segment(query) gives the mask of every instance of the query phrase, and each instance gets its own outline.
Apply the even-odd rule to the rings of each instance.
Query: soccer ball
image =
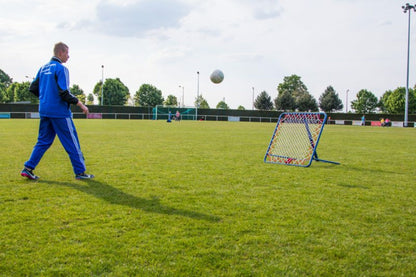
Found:
[[[211,72],[210,79],[213,83],[218,84],[222,82],[224,78],[224,75],[222,71],[217,69],[218,70],[214,70],[212,73]]]

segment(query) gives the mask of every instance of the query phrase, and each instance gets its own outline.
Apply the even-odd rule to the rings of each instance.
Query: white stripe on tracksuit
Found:
[[[72,141],[76,149],[78,156],[79,161],[81,162],[84,168],[86,167],[85,164],[84,158],[82,153],[80,147],[77,137],[74,132],[73,123],[71,118],[66,118],[67,125],[69,132],[70,132]],[[77,172],[77,174],[79,173],[83,173],[81,172]]]

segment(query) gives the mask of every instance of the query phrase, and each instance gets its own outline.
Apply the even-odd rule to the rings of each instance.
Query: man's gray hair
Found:
[[[54,55],[57,56],[61,51],[65,51],[69,48],[66,44],[62,42],[59,42],[55,44],[54,49]]]

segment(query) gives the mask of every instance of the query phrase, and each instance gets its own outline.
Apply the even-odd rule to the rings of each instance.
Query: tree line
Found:
[[[335,112],[343,109],[343,104],[338,94],[332,86],[328,86],[317,101],[309,92],[306,85],[302,81],[300,76],[294,75],[284,77],[283,82],[277,85],[277,97],[272,100],[271,96],[264,90],[255,98],[254,107],[259,110],[300,111],[318,111],[319,109],[326,112]],[[142,84],[132,97],[128,89],[119,78],[107,78],[103,85],[102,81],[97,82],[94,87],[93,92],[86,95],[82,89],[76,84],[72,85],[70,89],[71,93],[84,103],[90,105],[94,104],[94,97],[98,100],[98,105],[122,105],[131,104],[137,106],[149,106],[153,107],[157,105],[179,106],[180,104],[176,96],[169,94],[165,99],[162,95],[162,91],[151,84]],[[404,112],[405,102],[405,88],[399,87],[394,90],[387,90],[379,99],[370,91],[363,89],[358,92],[355,99],[350,102],[352,109],[357,113],[364,114],[376,112],[378,110],[385,113],[394,114],[399,114]],[[0,103],[12,103],[21,102],[38,103],[38,99],[28,91],[31,82],[13,82],[12,78],[0,69]],[[409,90],[409,114],[416,113],[416,87]],[[200,94],[195,100],[194,105],[204,109],[210,109],[209,103]],[[231,109],[224,100],[215,105],[217,109]],[[245,108],[240,105],[237,109],[244,110]]]
[[[257,96],[254,105],[257,109],[264,110],[270,110],[274,109],[284,111],[317,111],[320,109],[326,112],[335,112],[343,109],[343,104],[335,90],[332,86],[328,86],[319,98],[319,102],[309,93],[305,84],[301,81],[301,77],[294,75],[284,77],[284,81],[277,86],[278,94],[273,103],[271,97],[264,91]],[[394,90],[387,90],[379,99],[370,91],[366,89],[362,89],[357,93],[356,98],[350,102],[352,109],[357,113],[364,114],[373,113],[377,111],[389,114],[403,114],[405,107],[405,93],[406,91],[404,87],[399,87]],[[416,88],[409,88],[409,113],[412,114],[416,113]]]

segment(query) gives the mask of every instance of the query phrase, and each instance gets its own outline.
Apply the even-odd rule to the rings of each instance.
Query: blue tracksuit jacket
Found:
[[[54,57],[46,64],[40,68],[35,79],[32,83],[29,90],[39,97],[39,112],[41,117],[62,118],[71,117],[72,115],[70,108],[70,104],[77,104],[78,100],[75,96],[70,93],[69,86],[69,74],[68,69],[64,66],[58,58]]]

